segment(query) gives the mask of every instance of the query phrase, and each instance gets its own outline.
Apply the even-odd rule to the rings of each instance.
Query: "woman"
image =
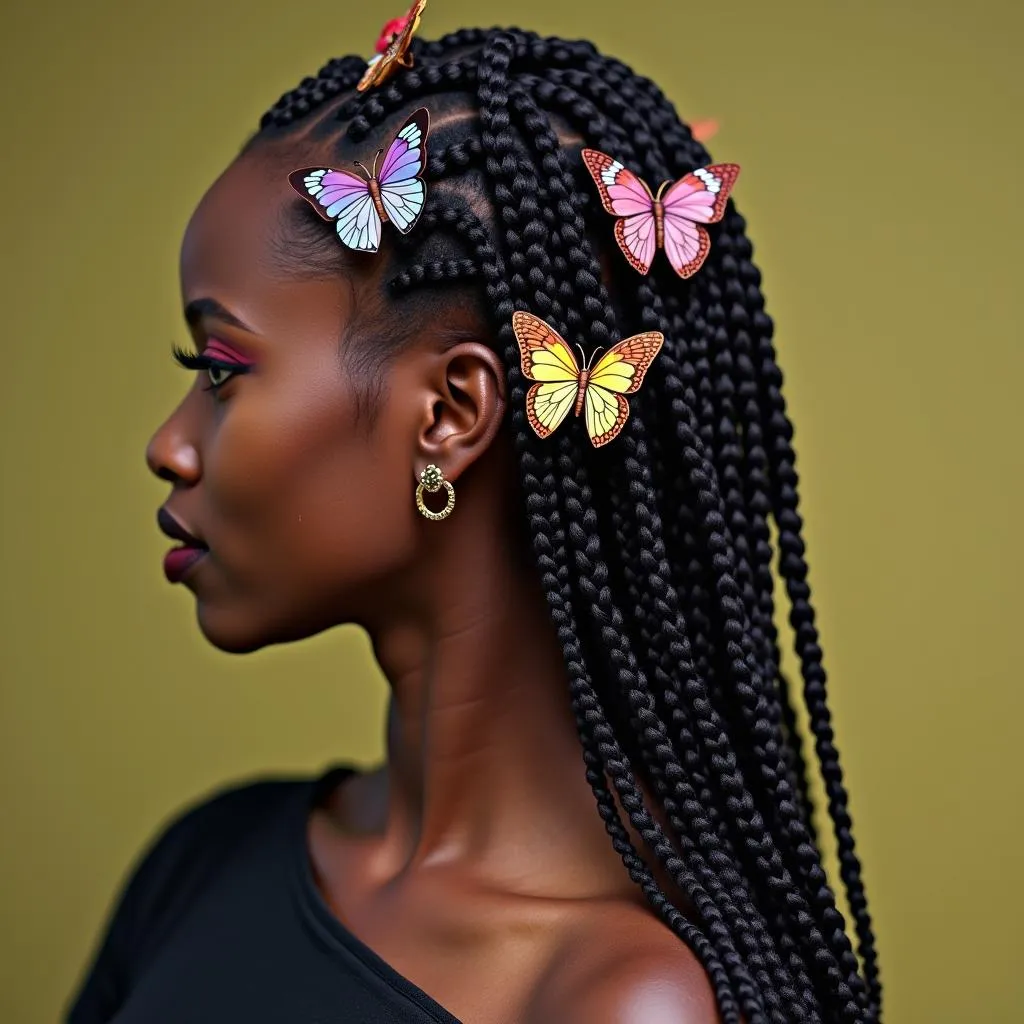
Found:
[[[710,170],[700,181],[722,216],[684,257],[670,217],[671,189],[640,211],[649,234],[630,233],[618,185],[677,180],[711,162],[657,87],[590,46],[517,32],[466,30],[402,53],[416,20],[369,72],[360,58],[336,59],[281,99],[195,211],[181,247],[182,296],[197,352],[176,354],[197,381],[148,446],[149,467],[172,486],[158,522],[180,544],[164,567],[194,593],[203,635],[222,651],[247,652],[353,621],[365,627],[392,689],[386,766],[367,774],[338,765],[316,779],[262,781],[227,791],[184,814],[150,849],[125,891],[69,1018],[70,1024],[269,1021],[644,1022],[878,1021],[881,1010],[874,942],[831,725],[804,555],[790,425],[745,223]],[[857,943],[855,954],[822,869],[773,618],[776,545]],[[626,374],[616,386],[601,351]]]

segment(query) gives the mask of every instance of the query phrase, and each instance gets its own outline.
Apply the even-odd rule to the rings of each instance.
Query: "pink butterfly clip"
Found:
[[[426,108],[418,108],[406,121],[389,147],[378,174],[376,161],[384,150],[378,150],[370,172],[359,162],[354,163],[362,172],[362,177],[349,171],[313,167],[296,170],[289,175],[289,181],[294,190],[311,205],[324,220],[334,223],[339,238],[347,247],[364,252],[376,252],[379,248],[383,223],[390,222],[403,234],[411,231],[424,208],[426,188],[422,175],[426,162],[426,141],[429,129],[429,114]]]
[[[700,168],[673,183],[664,182],[655,196],[646,183],[618,161],[600,151],[585,149],[581,152],[585,163],[599,190],[604,208],[609,213],[619,218],[615,225],[615,235],[622,252],[633,267],[641,274],[647,274],[658,248],[663,248],[675,272],[682,278],[688,278],[699,270],[710,250],[710,237],[702,225],[719,222],[724,214],[728,197],[740,170],[736,164],[715,164]]]

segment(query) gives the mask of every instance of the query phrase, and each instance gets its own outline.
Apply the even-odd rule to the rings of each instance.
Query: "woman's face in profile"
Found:
[[[167,568],[194,592],[201,631],[218,648],[238,653],[305,636],[357,617],[413,552],[416,535],[413,452],[417,411],[401,405],[403,361],[393,362],[377,388],[380,402],[371,423],[339,358],[354,307],[355,288],[342,277],[304,281],[275,274],[271,253],[284,204],[294,198],[285,176],[273,175],[251,154],[234,163],[204,197],[187,228],[181,252],[181,292],[196,352],[217,358],[217,367],[197,370],[193,387],[148,443],[147,460],[152,471],[173,485],[164,511],[206,547],[200,556],[172,556]]]

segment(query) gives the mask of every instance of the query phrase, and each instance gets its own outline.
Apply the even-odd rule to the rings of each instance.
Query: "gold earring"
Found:
[[[434,521],[445,519],[452,512],[455,502],[455,492],[452,483],[444,479],[443,473],[437,465],[429,464],[421,473],[420,480],[415,493],[416,505],[421,514],[428,519]],[[424,490],[434,493],[439,491],[443,486],[447,493],[447,501],[445,506],[440,512],[434,512],[427,508],[423,499]]]

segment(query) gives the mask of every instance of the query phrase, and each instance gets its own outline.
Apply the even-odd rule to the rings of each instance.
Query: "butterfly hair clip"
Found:
[[[617,437],[629,417],[629,404],[624,396],[638,391],[648,369],[661,348],[665,337],[659,332],[649,332],[633,336],[615,344],[594,362],[595,354],[581,366],[567,342],[546,322],[524,310],[513,313],[513,327],[520,351],[522,374],[533,383],[526,396],[527,418],[535,433],[544,440],[562,423],[571,409],[577,417],[584,411],[587,432],[594,447],[601,447]]]
[[[646,275],[658,249],[663,248],[672,267],[681,278],[688,278],[700,269],[710,249],[710,237],[703,225],[719,222],[724,215],[727,201],[740,170],[737,164],[715,164],[699,168],[675,182],[664,182],[655,196],[645,182],[618,161],[598,150],[584,149],[582,155],[586,166],[599,190],[604,210],[619,218],[615,225],[615,237],[626,259],[640,273]]]
[[[310,167],[294,171],[288,176],[292,188],[313,207],[324,220],[334,223],[339,239],[349,248],[364,252],[376,252],[379,247],[383,223],[391,222],[402,234],[411,231],[424,208],[426,188],[422,175],[426,162],[426,142],[429,129],[429,114],[426,108],[418,108],[406,121],[389,147],[378,172],[377,162],[384,150],[377,151],[371,171],[359,162],[354,162],[362,176],[343,170]]]
[[[413,4],[404,16],[390,21],[384,26],[376,48],[377,54],[368,61],[367,69],[356,87],[358,91],[363,92],[384,82],[398,67],[411,67],[414,61],[407,51],[418,28],[427,0],[413,0]]]

